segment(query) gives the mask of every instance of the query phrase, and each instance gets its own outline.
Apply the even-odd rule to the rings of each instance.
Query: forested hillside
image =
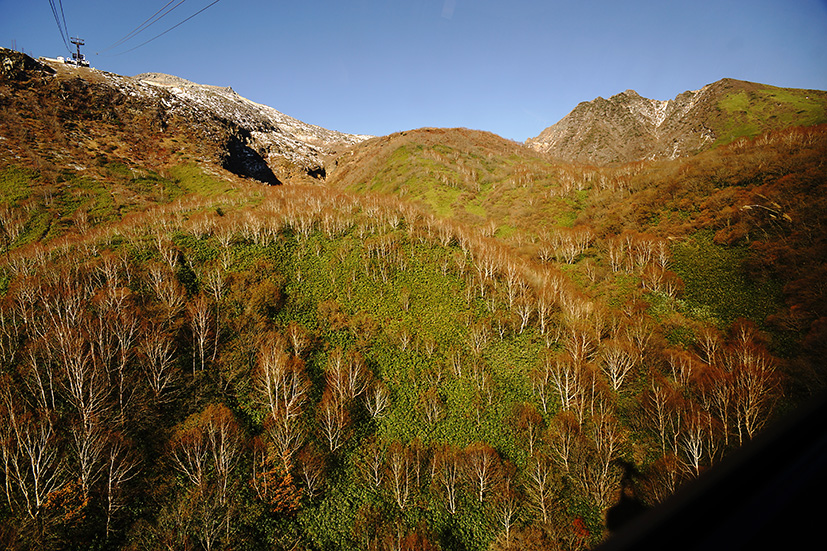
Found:
[[[603,167],[562,164],[492,134],[461,129],[422,129],[364,141],[329,163],[324,183],[270,186],[234,175],[177,120],[163,129],[120,124],[100,115],[106,106],[26,113],[9,77],[1,81],[0,204],[3,246],[0,270],[0,543],[9,549],[586,549],[608,538],[607,512],[624,497],[653,508],[825,386],[825,189],[826,127],[790,128],[726,144],[691,158]],[[78,127],[94,132],[97,149],[69,138]],[[115,101],[118,121],[130,112]],[[67,154],[48,140],[65,140]]]

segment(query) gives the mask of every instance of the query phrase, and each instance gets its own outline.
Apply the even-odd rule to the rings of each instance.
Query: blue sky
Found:
[[[69,35],[85,38],[87,57],[96,68],[127,75],[149,72],[171,73],[199,83],[231,86],[242,95],[310,123],[345,132],[380,135],[423,126],[460,126],[491,131],[521,142],[562,118],[580,102],[633,89],[646,97],[663,100],[727,77],[781,86],[827,90],[827,0],[695,0],[691,2],[574,0],[372,0],[304,1],[223,0],[149,44],[127,52],[210,4],[214,0],[186,0],[162,20],[116,48],[107,49],[163,7],[168,0],[53,0],[62,9]],[[40,56],[67,55],[48,0],[0,0],[0,44]]]

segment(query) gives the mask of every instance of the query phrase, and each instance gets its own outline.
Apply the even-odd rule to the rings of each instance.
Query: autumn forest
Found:
[[[421,129],[363,141],[330,160],[326,177],[269,186],[224,170],[215,141],[198,141],[199,131],[175,119],[164,120],[99,84],[57,80],[27,71],[0,79],[0,439],[0,546],[11,549],[306,549],[425,550],[588,549],[610,537],[605,515],[627,493],[643,508],[654,508],[824,387],[827,334],[826,126],[796,126],[734,139],[691,157],[602,166],[564,163],[489,133],[462,129]],[[73,103],[69,93],[99,100]]]

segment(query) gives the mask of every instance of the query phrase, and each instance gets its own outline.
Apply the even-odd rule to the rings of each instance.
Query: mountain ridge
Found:
[[[620,164],[635,161],[686,157],[742,137],[753,137],[765,132],[795,126],[807,126],[827,122],[827,92],[778,87],[726,78],[667,100],[648,99],[631,89],[612,96],[579,103],[567,116],[521,145],[557,160],[592,165]],[[47,59],[36,61],[23,54],[3,49],[4,72],[22,78],[40,67],[49,69],[41,75],[41,82],[77,79],[94,86],[104,86],[125,96],[114,104],[141,103],[140,111],[153,113],[159,126],[164,127],[171,120],[211,139],[218,164],[231,172],[272,184],[289,181],[317,181],[325,178],[328,169],[342,153],[372,137],[335,131],[307,123],[241,96],[231,87],[198,84],[180,77],[158,73],[145,73],[129,77],[88,68],[70,66]]]
[[[689,156],[741,137],[753,137],[761,133],[791,126],[807,126],[827,122],[827,92],[778,87],[726,78],[697,89],[684,92],[669,100],[656,100],[643,97],[633,90],[627,90],[605,99],[601,97],[580,103],[562,119],[524,143],[529,147],[561,160],[598,165]]]

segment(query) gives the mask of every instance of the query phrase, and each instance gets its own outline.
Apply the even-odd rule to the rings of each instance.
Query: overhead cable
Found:
[[[59,0],[59,4],[61,20],[62,20],[63,28],[66,37],[69,37],[68,27],[66,23],[66,20],[64,11],[62,3],[62,0]]]
[[[71,53],[71,49],[69,46],[67,38],[68,34],[65,23],[65,18],[64,16],[62,22],[56,6],[54,0],[49,0],[50,7],[59,30],[62,39],[67,51]],[[62,0],[58,0],[60,1],[60,14],[63,14]]]
[[[176,1],[176,0],[169,0],[163,7],[158,10],[151,16],[126,35],[111,45],[100,51],[102,52],[106,52],[116,47],[139,34],[167,15],[187,0],[178,0],[174,6],[168,7]]]
[[[215,0],[195,13],[176,24],[168,29],[146,41],[130,49],[112,55],[120,55],[131,52],[157,39],[178,27],[184,23],[195,17],[207,9],[219,2],[221,0]]]

